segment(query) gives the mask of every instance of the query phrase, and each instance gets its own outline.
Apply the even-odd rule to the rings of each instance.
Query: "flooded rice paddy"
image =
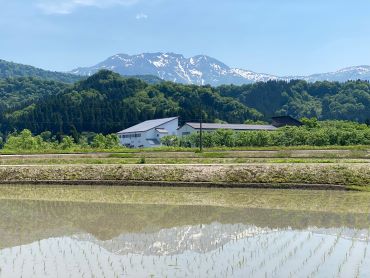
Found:
[[[313,191],[283,190],[164,188],[74,187],[62,187],[2,186],[0,192],[0,277],[370,277],[370,193]]]

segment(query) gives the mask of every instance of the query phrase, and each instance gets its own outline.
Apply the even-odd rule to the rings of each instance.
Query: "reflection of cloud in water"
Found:
[[[368,240],[368,231],[344,228],[310,228],[301,230],[287,229],[279,229],[273,230],[250,225],[238,224],[231,225],[214,222],[208,225],[183,226],[160,230],[156,232],[123,234],[110,240],[101,241],[88,234],[47,239],[27,245],[0,250],[0,266],[3,276],[24,277],[43,277],[58,276],[84,277],[119,277],[125,275],[131,277],[147,277],[151,275],[158,277],[224,277],[228,276],[241,277],[296,277],[318,276],[365,277],[370,271],[370,244]]]

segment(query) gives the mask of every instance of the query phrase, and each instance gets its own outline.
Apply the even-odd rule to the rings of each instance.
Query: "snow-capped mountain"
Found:
[[[344,82],[350,80],[370,80],[370,66],[362,65],[364,66],[359,66],[349,67],[333,72],[319,74],[315,74],[307,76],[301,76],[291,77],[287,79],[301,79],[305,80],[309,82],[324,81],[333,81]]]
[[[259,73],[247,70],[236,68],[232,68],[214,58],[204,55],[200,55],[188,58],[180,54],[170,53],[144,53],[136,55],[117,54],[94,66],[74,69],[71,73],[80,75],[89,76],[103,69],[111,70],[125,76],[138,75],[151,75],[156,76],[164,80],[180,83],[202,85],[209,84],[215,86],[223,84],[233,84],[238,85],[243,84],[247,84],[261,81],[264,82],[271,80],[281,80],[302,79],[311,82],[327,80],[328,81],[338,81],[343,82],[349,80],[354,80],[359,79],[366,80],[370,80],[370,66],[362,66],[346,68],[335,72],[326,73],[307,76],[288,76],[282,77],[274,75]]]
[[[209,84],[213,85],[230,84],[238,84],[251,83],[261,81],[266,81],[278,78],[274,76],[265,74],[259,74],[254,72],[241,69],[232,68],[217,60],[208,56],[200,55],[189,58],[185,58],[183,55],[171,53],[145,53],[136,55],[117,54],[94,66],[85,68],[78,68],[70,71],[75,74],[89,76],[102,69],[106,69],[111,70],[125,76],[136,75],[154,75],[164,80],[187,84],[193,84],[202,85]]]

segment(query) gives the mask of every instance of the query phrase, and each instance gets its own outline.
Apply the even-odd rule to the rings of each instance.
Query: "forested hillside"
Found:
[[[241,86],[230,85],[218,87],[187,85],[165,82],[150,84],[135,78],[126,78],[109,71],[101,71],[96,74],[72,85],[32,78],[12,78],[0,80],[1,132],[6,133],[26,128],[37,134],[48,129],[54,133],[68,134],[85,131],[108,133],[115,132],[145,120],[178,115],[181,121],[199,121],[201,110],[203,120],[209,122],[223,121],[231,123],[242,123],[246,121],[269,121],[271,116],[288,114],[298,118],[305,117],[316,117],[320,119],[351,120],[361,122],[370,122],[370,83],[362,81],[354,81],[343,83],[324,82],[308,83],[304,81],[272,81]]]
[[[58,94],[47,95],[34,103],[18,110],[10,110],[6,113],[2,128],[2,132],[8,132],[14,129],[20,129],[27,128],[38,134],[46,129],[55,132],[70,133],[74,131],[89,131],[106,133],[115,132],[129,126],[148,119],[179,115],[184,121],[198,121],[201,107],[205,121],[211,121],[222,120],[237,123],[250,119],[255,120],[262,119],[262,115],[255,110],[247,107],[232,98],[221,97],[215,88],[208,87],[186,86],[173,83],[162,83],[155,85],[150,85],[138,79],[130,78],[124,78],[117,74],[107,71],[102,71],[80,82]]]
[[[11,108],[21,108],[32,103],[36,102],[39,98],[49,96],[49,95],[61,93],[62,91],[70,86],[64,83],[53,81],[45,80],[29,77],[21,77],[19,78],[14,78],[0,79],[0,106],[2,109]]]
[[[66,73],[57,72],[49,71],[41,69],[31,66],[5,61],[0,59],[0,78],[4,79],[5,78],[28,77],[39,78],[41,79],[57,81],[67,83],[73,83],[78,81],[84,78],[84,77],[77,75]]]
[[[366,81],[349,81],[345,83],[333,82],[320,82],[310,83],[300,80],[294,80],[289,82],[277,81],[262,82],[250,85],[238,86],[222,86],[218,88],[221,95],[235,98],[242,103],[256,109],[263,114],[266,119],[274,115],[291,115],[297,118],[306,117],[316,117],[322,120],[330,119],[349,120],[362,122],[369,121],[370,117],[370,83]]]

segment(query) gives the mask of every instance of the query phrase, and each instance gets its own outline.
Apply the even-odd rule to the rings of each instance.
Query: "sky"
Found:
[[[370,65],[370,1],[366,0],[183,0],[13,0],[0,0],[0,59],[27,64],[51,70],[68,71],[81,66],[92,66],[117,53],[136,54],[147,52],[172,52],[182,54],[186,57],[203,54],[216,58],[230,66],[278,75],[302,75],[332,71],[348,66],[363,65]]]

